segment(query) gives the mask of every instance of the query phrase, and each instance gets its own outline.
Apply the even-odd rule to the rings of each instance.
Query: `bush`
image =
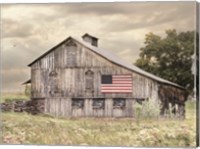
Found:
[[[160,104],[156,101],[151,99],[147,99],[149,100],[145,100],[142,104],[140,104],[136,102],[134,109],[135,109],[135,114],[137,123],[139,124],[140,119],[158,119],[160,114]]]

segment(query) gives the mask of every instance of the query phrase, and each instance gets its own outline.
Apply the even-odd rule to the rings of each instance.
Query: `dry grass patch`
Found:
[[[30,144],[71,145],[87,145],[110,146],[142,146],[173,147],[194,147],[196,142],[195,139],[196,135],[195,116],[195,103],[187,103],[187,112],[185,120],[172,119],[148,120],[142,120],[138,126],[133,119],[128,118],[124,119],[102,118],[81,118],[79,119],[75,118],[71,119],[57,118],[41,115],[35,116],[24,113],[2,113],[3,127],[3,143],[18,144]]]

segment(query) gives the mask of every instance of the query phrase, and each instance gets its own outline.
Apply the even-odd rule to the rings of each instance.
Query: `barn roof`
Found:
[[[98,38],[91,35],[87,33],[86,33],[81,37],[89,36],[95,39],[99,39]]]
[[[119,57],[113,53],[101,48],[93,46],[92,45],[88,43],[83,41],[84,40],[79,40],[75,38],[70,36],[71,37],[69,37],[45,53],[36,59],[31,63],[27,66],[30,66],[43,57],[52,51],[65,42],[70,39],[74,40],[84,46],[88,48],[99,55],[114,63],[130,70],[137,73],[152,79],[159,82],[170,85],[175,86],[179,88],[183,89],[185,88],[177,84],[172,82],[156,76],[141,69],[134,65],[127,62],[126,62]]]
[[[21,84],[23,85],[31,83],[31,79],[28,80]]]

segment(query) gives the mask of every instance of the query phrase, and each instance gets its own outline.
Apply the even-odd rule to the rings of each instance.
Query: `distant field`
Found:
[[[121,146],[137,146],[178,147],[195,147],[196,142],[195,139],[196,135],[196,131],[195,102],[187,102],[186,116],[186,120],[145,120],[141,121],[140,125],[137,125],[133,119],[129,118],[120,119],[106,118],[87,118],[73,119],[55,118],[48,116],[43,115],[35,116],[24,113],[2,113],[3,127],[3,143],[16,144],[29,144],[72,145],[76,145]]]
[[[0,103],[7,101],[13,101],[16,100],[14,101],[19,100],[27,100],[30,98],[28,97],[23,93],[12,93],[6,92],[8,93],[1,93],[1,96]]]

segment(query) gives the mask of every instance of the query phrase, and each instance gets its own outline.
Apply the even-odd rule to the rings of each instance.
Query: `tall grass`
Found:
[[[160,114],[160,107],[159,102],[158,104],[155,100],[150,99],[143,101],[143,103],[141,104],[137,103],[137,102],[135,103],[133,108],[135,109],[135,114],[136,122],[139,126],[141,120],[153,119],[156,120],[159,118]]]
[[[35,116],[24,113],[3,113],[2,116],[3,123],[2,127],[3,133],[3,143],[18,144],[29,144],[70,145],[88,145],[111,146],[142,146],[165,147],[195,147],[196,143],[195,138],[196,129],[195,122],[195,111],[193,103],[187,102],[186,105],[186,113],[187,115],[185,120],[171,119],[154,120],[152,119],[144,119],[140,121],[140,125],[137,125],[135,120],[131,118],[116,119],[112,118],[72,118],[74,119],[66,118],[57,118],[49,117],[42,115]]]
[[[19,92],[15,93],[11,92],[7,92],[5,93],[1,93],[0,103],[13,101],[24,100],[29,100],[30,98],[23,93]]]

